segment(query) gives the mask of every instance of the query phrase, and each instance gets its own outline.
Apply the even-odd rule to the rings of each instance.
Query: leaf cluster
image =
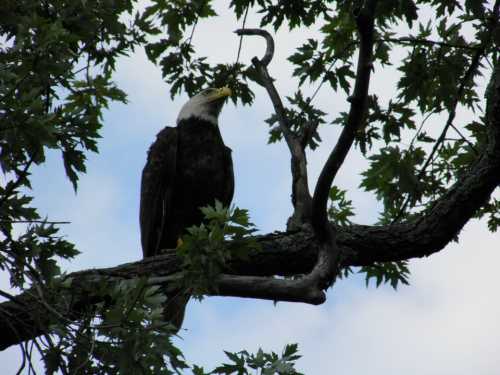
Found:
[[[246,259],[250,251],[259,249],[259,245],[252,235],[256,230],[254,224],[250,222],[247,210],[234,207],[230,208],[224,207],[220,201],[216,200],[214,206],[208,206],[200,208],[204,216],[204,221],[201,225],[188,228],[186,235],[182,237],[182,244],[177,250],[183,262],[181,280],[182,287],[188,290],[196,298],[200,299],[208,292],[214,290],[214,282],[219,274],[226,270],[230,259]]]
[[[136,27],[125,22],[122,16],[132,12],[133,2],[129,0],[106,2],[94,0],[68,2],[61,0],[54,0],[41,2],[28,0],[5,0],[0,10],[0,37],[2,41],[0,52],[0,167],[6,180],[0,187],[0,230],[3,236],[0,245],[0,267],[10,273],[12,286],[22,287],[28,275],[31,282],[49,279],[58,274],[57,257],[70,258],[78,254],[73,246],[59,235],[57,226],[46,218],[42,219],[36,208],[31,206],[32,199],[26,192],[31,189],[30,168],[44,162],[48,149],[60,152],[66,173],[76,191],[79,173],[85,172],[86,151],[96,152],[103,111],[111,101],[125,102],[125,94],[113,84],[111,77],[117,58],[127,54],[142,40],[142,35]]]
[[[341,189],[334,185],[330,190],[329,195],[328,217],[331,221],[337,225],[344,226],[351,224],[350,217],[354,216],[354,208],[352,204],[352,201],[347,199],[346,196],[347,191]]]
[[[252,104],[254,96],[248,85],[248,81],[252,79],[252,72],[244,69],[239,62],[210,64],[205,56],[196,56],[192,43],[197,24],[199,20],[217,16],[209,0],[192,1],[182,0],[168,2],[155,0],[146,9],[140,17],[140,26],[143,31],[153,36],[165,35],[166,37],[147,42],[144,48],[149,59],[160,66],[162,70],[162,75],[166,82],[170,84],[170,92],[172,98],[184,92],[192,96],[207,87],[218,87],[227,86],[231,88],[233,92],[232,100],[235,104],[238,100],[245,104]]]
[[[304,98],[303,93],[299,90],[291,97],[287,97],[291,107],[285,108],[285,113],[289,127],[294,134],[301,137],[312,128],[312,134],[308,134],[306,146],[313,150],[317,148],[321,141],[318,131],[318,126],[325,123],[324,117],[327,114],[311,105],[311,98]],[[275,143],[283,139],[283,133],[280,127],[277,114],[273,114],[265,121],[270,127],[268,143]]]
[[[359,269],[355,270],[351,267],[346,267],[340,270],[339,277],[340,279],[348,277],[355,273],[360,274],[364,274],[366,287],[368,288],[372,279],[375,283],[375,287],[379,287],[383,284],[389,284],[395,291],[401,284],[405,285],[409,285],[409,281],[410,273],[407,261],[398,261],[394,262],[376,262],[370,265],[359,267]]]
[[[377,288],[383,283],[389,283],[395,291],[400,284],[409,285],[409,276],[408,261],[398,261],[396,262],[391,262],[375,263],[371,265],[361,267],[359,273],[365,274],[365,279],[367,288],[371,280],[374,280]]]
[[[103,113],[111,101],[126,102],[126,95],[111,81],[117,59],[128,54],[144,40],[144,34],[137,26],[133,13],[134,0],[103,1],[99,0],[80,0],[76,1],[56,0],[39,1],[27,0],[4,0],[0,9],[0,166],[3,176],[0,188],[0,269],[10,276],[11,286],[22,290],[29,288],[40,303],[50,308],[51,290],[58,287],[60,272],[57,260],[71,258],[79,254],[74,246],[60,234],[59,224],[43,217],[32,204],[31,190],[31,169],[45,162],[47,152],[59,153],[68,179],[76,191],[79,175],[85,172],[86,153],[98,151],[99,132],[103,125]],[[53,341],[61,338],[68,323],[54,310],[49,310],[52,318],[60,323],[54,335],[30,343],[43,355],[48,373],[54,372],[70,346],[79,344],[77,335],[65,337],[64,349]],[[31,349],[22,349],[25,356],[24,366],[30,363]],[[32,319],[45,321],[45,315]]]
[[[234,353],[226,351],[225,353],[232,363],[220,365],[209,374],[225,374],[248,375],[256,373],[263,375],[271,375],[275,374],[284,375],[300,375],[301,373],[295,370],[295,363],[300,357],[297,344],[290,344],[285,347],[281,356],[273,352],[267,353],[259,349],[256,354],[251,354],[244,350],[238,353]],[[198,375],[204,375],[204,372],[194,373]]]
[[[187,366],[179,349],[172,344],[172,333],[176,331],[170,324],[162,320],[162,305],[165,300],[158,287],[148,287],[146,279],[103,282],[96,291],[95,296],[102,296],[104,300],[86,311],[80,320],[69,325],[60,323],[53,324],[51,328],[54,337],[43,349],[43,358],[47,374],[54,374],[60,371],[64,373],[107,374],[135,374],[140,373],[163,374],[180,374]],[[72,283],[66,283],[65,287],[70,287]]]

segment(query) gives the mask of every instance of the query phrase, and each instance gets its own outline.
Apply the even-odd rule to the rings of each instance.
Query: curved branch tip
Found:
[[[240,36],[245,35],[257,35],[263,37],[266,41],[266,51],[263,57],[259,60],[261,64],[267,67],[271,61],[274,55],[274,40],[270,33],[263,29],[255,29],[257,28],[251,29],[244,28],[242,29],[238,29],[233,32]]]

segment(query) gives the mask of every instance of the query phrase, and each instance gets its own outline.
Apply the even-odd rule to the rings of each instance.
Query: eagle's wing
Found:
[[[147,161],[142,173],[140,204],[140,216],[141,240],[144,257],[154,256],[160,251],[160,242],[165,236],[166,225],[171,213],[172,197],[175,182],[177,158],[177,143],[178,137],[176,128],[166,127],[157,135],[157,138],[150,148]]]
[[[230,147],[225,146],[224,153],[224,170],[228,173],[225,179],[226,183],[224,191],[224,196],[222,202],[225,206],[229,206],[233,198],[234,192],[234,175],[232,157],[232,151]]]

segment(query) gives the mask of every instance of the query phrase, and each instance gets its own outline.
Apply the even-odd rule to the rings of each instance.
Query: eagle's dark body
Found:
[[[166,127],[158,133],[157,138],[150,148],[147,161],[142,173],[140,207],[141,240],[144,258],[158,255],[162,250],[176,248],[178,241],[188,227],[202,224],[203,216],[200,207],[214,204],[216,199],[229,206],[233,197],[234,183],[231,149],[225,146],[217,124],[197,117],[189,117],[178,122],[177,127]],[[190,296],[186,291],[178,290],[168,295],[163,314],[165,321],[171,322],[177,330],[181,327],[185,312],[185,308]]]
[[[201,224],[203,217],[200,207],[214,204],[216,199],[228,206],[232,200],[234,189],[234,181],[231,150],[224,145],[219,129],[216,125],[197,118],[190,118],[179,122],[176,128],[167,127],[160,131],[150,149],[147,162],[142,174],[140,212],[141,238],[144,257],[157,255],[161,250],[177,247],[177,241],[188,227]]]

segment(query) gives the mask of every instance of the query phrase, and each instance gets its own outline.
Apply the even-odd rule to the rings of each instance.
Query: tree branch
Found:
[[[306,276],[296,280],[278,279],[267,277],[225,275],[221,275],[216,282],[217,295],[250,298],[254,298],[277,301],[298,302],[302,302],[317,305],[323,303],[326,299],[325,293],[321,289],[317,288],[313,280]]]
[[[325,163],[318,179],[312,200],[312,225],[315,233],[320,243],[320,248],[317,262],[310,275],[315,279],[320,287],[325,288],[332,284],[338,271],[341,251],[337,241],[337,231],[328,223],[327,205],[330,188],[337,173],[344,161],[354,141],[356,133],[361,126],[366,112],[370,76],[373,65],[372,59],[373,51],[374,17],[377,0],[367,0],[364,6],[356,17],[357,26],[360,37],[360,45],[355,83],[353,94],[350,98],[351,105],[347,120],[337,143]]]
[[[238,29],[234,31],[237,35],[241,36],[246,35],[255,35],[263,37],[266,41],[266,50],[264,56],[259,60],[255,57],[266,69],[269,64],[274,56],[274,41],[271,35],[267,31],[262,29],[248,28],[241,28],[243,29]]]
[[[336,145],[330,154],[321,172],[314,192],[312,204],[313,220],[313,226],[320,238],[325,238],[327,234],[327,207],[328,195],[333,181],[337,173],[344,161],[354,141],[356,133],[362,124],[365,117],[370,77],[372,68],[374,19],[376,0],[368,0],[356,18],[358,29],[360,36],[360,45],[355,83],[353,94],[350,98],[351,105],[347,120],[338,141]]]
[[[258,29],[239,29],[234,32],[239,35],[257,35],[266,39],[266,51],[261,61],[256,57],[252,58],[253,65],[259,75],[262,84],[266,90],[272,102],[278,121],[279,127],[284,137],[291,154],[291,170],[293,179],[292,186],[292,202],[294,206],[294,212],[287,225],[289,230],[300,228],[303,224],[307,224],[311,222],[311,196],[309,191],[307,173],[307,161],[305,151],[305,145],[302,144],[301,140],[292,130],[286,115],[285,108],[281,99],[273,82],[273,78],[269,74],[267,67],[273,58],[274,52],[274,42],[272,37],[266,30]]]

